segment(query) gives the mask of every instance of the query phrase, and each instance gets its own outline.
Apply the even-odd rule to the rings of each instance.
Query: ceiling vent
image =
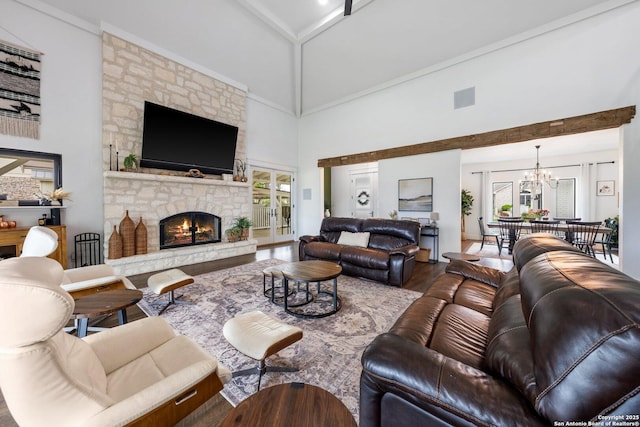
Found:
[[[469,87],[471,88],[464,89],[454,92],[454,109],[458,109],[467,107],[475,105],[475,87]]]

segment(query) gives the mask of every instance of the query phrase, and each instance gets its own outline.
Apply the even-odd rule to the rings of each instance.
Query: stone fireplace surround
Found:
[[[252,239],[245,241],[230,243],[223,238],[222,242],[195,246],[160,250],[159,231],[159,220],[184,211],[201,211],[211,213],[221,218],[222,232],[231,227],[234,219],[239,216],[250,216],[250,185],[246,183],[216,179],[198,178],[140,173],[105,171],[104,176],[105,263],[112,265],[118,274],[128,275],[139,274],[219,259],[254,253],[258,243]],[[118,227],[127,210],[136,226],[141,218],[147,229],[147,254],[107,260],[109,238],[112,233],[114,225]]]

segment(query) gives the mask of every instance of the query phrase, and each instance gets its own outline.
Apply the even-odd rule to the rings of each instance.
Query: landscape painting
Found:
[[[403,179],[398,181],[398,196],[399,194],[398,207],[398,211],[409,211],[432,212],[433,208],[433,178],[419,178],[417,179]]]

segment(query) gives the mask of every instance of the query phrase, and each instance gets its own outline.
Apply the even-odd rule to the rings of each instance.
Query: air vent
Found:
[[[467,107],[475,105],[475,87],[469,87],[471,88],[464,89],[454,92],[454,109],[458,109]]]

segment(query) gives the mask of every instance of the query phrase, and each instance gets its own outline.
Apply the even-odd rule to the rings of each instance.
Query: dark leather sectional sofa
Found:
[[[426,293],[405,311],[388,333],[381,334],[368,346],[362,357],[360,408],[360,426],[505,426],[586,425],[590,422],[640,422],[640,282],[601,262],[578,251],[563,241],[550,235],[533,235],[518,241],[514,248],[514,269],[507,273],[461,261],[452,262]]]
[[[299,252],[299,260],[325,260],[335,262],[341,265],[343,274],[370,279],[387,284],[400,287],[411,277],[415,264],[415,257],[419,250],[420,224],[414,221],[368,218],[364,219],[352,218],[329,217],[323,219],[319,235],[314,236],[308,235],[300,237]],[[366,247],[353,246],[338,244],[342,232],[355,233],[369,233],[369,239]]]

